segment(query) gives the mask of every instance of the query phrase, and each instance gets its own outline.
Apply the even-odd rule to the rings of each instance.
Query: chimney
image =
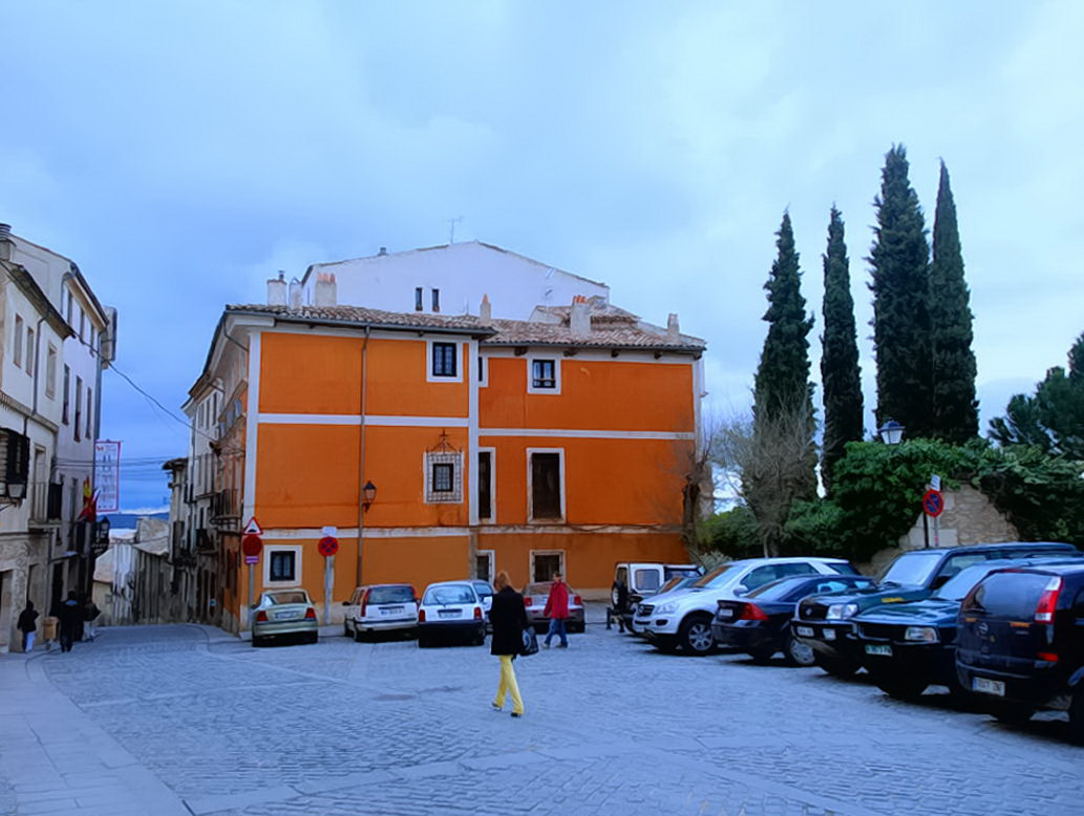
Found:
[[[387,249],[385,246],[381,246],[380,248],[379,246],[378,256],[385,256],[388,254]]]
[[[284,278],[284,271],[280,270],[277,278],[267,280],[267,301],[268,305],[279,306],[285,306],[287,302],[287,285]]]
[[[573,297],[570,314],[570,327],[571,331],[574,336],[585,336],[591,333],[590,306],[585,296],[577,295]]]
[[[492,319],[492,311],[490,302],[487,294],[484,294],[480,305],[479,314],[480,321],[484,323],[489,323]]]
[[[302,305],[302,287],[300,281],[295,277],[289,282],[289,292],[288,296],[290,309],[300,309]]]
[[[680,341],[680,333],[678,317],[677,313],[670,313],[668,317],[667,330],[667,342],[674,344],[678,344]]]
[[[14,243],[11,238],[11,229],[9,224],[0,223],[0,260],[10,261],[12,256],[12,250],[14,247]]]
[[[318,307],[331,306],[337,306],[337,285],[334,273],[318,273],[315,285],[314,298],[314,305]]]

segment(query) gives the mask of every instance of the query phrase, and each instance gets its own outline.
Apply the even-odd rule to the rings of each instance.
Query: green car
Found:
[[[316,610],[306,591],[301,589],[267,591],[261,594],[259,602],[251,606],[252,614],[252,643],[254,647],[262,646],[276,639],[295,638],[306,643],[316,643],[318,639],[318,620]]]

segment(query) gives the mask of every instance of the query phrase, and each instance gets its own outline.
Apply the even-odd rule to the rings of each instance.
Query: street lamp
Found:
[[[377,491],[376,487],[372,481],[367,481],[363,488],[363,508],[366,512],[375,500]]]
[[[892,419],[888,419],[877,431],[884,443],[888,445],[896,445],[901,442],[905,429],[903,425]]]

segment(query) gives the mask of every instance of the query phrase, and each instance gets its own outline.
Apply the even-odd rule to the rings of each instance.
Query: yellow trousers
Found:
[[[511,696],[513,714],[524,714],[523,702],[521,698],[513,665],[513,655],[500,655],[500,680],[497,695],[494,701],[494,705],[499,708],[503,707],[505,701],[506,693]]]

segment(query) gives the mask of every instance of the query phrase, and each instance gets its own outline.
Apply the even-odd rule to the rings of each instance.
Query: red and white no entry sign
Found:
[[[339,548],[339,542],[334,536],[325,536],[318,541],[318,550],[323,557],[330,557],[335,555]]]

